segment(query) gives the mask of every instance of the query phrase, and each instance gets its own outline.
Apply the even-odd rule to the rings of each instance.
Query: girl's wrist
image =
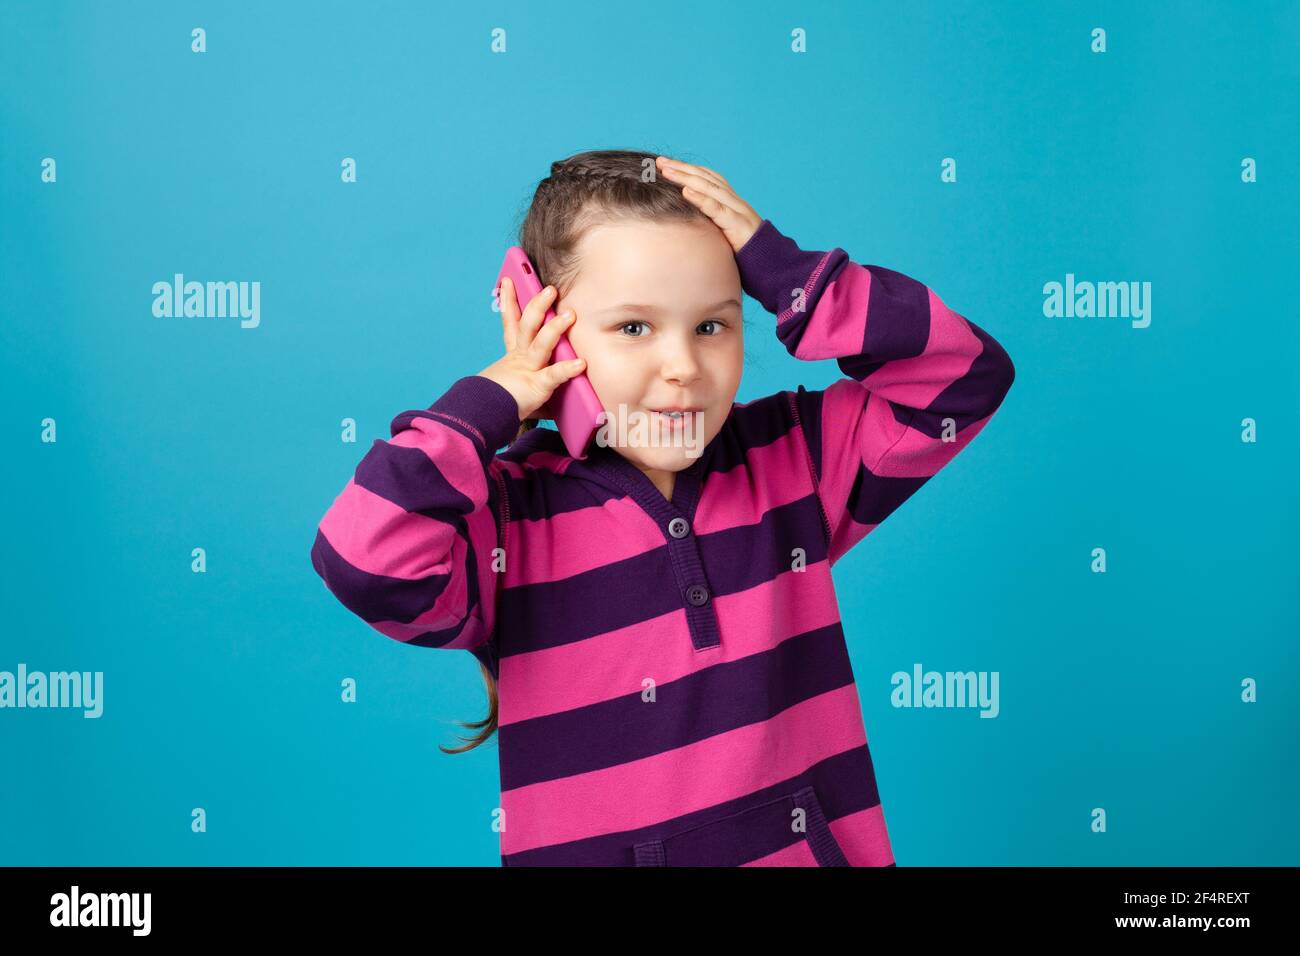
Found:
[[[518,402],[508,389],[488,376],[477,374],[464,377],[456,381],[430,406],[429,411],[436,412],[461,423],[472,429],[483,443],[485,458],[489,458],[498,449],[510,443],[516,436],[521,419]]]

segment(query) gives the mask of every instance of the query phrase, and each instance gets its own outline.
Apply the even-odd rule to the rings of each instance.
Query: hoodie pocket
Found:
[[[660,839],[641,841],[632,846],[636,866],[738,866],[786,848],[799,840],[806,841],[818,866],[850,866],[829,826],[812,786],[808,785],[788,794],[710,822],[698,825]],[[803,831],[796,830],[796,821],[803,821]]]

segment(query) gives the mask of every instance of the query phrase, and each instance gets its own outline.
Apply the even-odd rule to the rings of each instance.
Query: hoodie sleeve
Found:
[[[1001,404],[1014,379],[1014,366],[1003,347],[981,328],[948,308],[930,288],[911,278],[880,266],[856,264],[840,247],[827,252],[803,250],[766,220],[736,255],[744,290],[777,317],[776,335],[794,358],[810,361],[833,358],[846,376],[824,390],[787,393],[809,450],[810,464],[829,526],[829,561],[833,564],[953,459],[981,430]]]
[[[495,451],[515,437],[520,423],[517,403],[505,387],[476,374],[458,380],[428,409],[405,411],[391,421],[391,440],[376,440],[320,522],[311,552],[312,566],[343,605],[380,633],[410,645],[484,652],[494,626],[499,573],[494,568],[492,549],[502,546]]]

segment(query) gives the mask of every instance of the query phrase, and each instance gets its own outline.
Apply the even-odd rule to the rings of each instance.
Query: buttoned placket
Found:
[[[712,441],[691,465],[676,473],[671,501],[667,499],[646,474],[613,449],[603,448],[593,450],[586,460],[587,464],[619,485],[657,525],[664,537],[694,647],[697,651],[720,645],[720,634],[712,595],[706,576],[697,536],[694,532],[693,521],[700,494],[704,469],[713,447]]]

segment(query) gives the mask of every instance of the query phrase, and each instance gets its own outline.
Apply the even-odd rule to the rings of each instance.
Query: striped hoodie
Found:
[[[679,866],[712,865],[893,866],[892,854],[830,568],[974,439],[998,408],[1013,381],[1014,367],[1001,345],[919,282],[890,269],[853,263],[843,250],[804,251],[766,220],[736,256],[744,290],[777,317],[776,335],[795,359],[835,359],[845,376],[824,390],[787,390],[732,407],[721,430],[677,478],[669,501],[639,469],[608,447],[574,460],[552,428],[533,428],[498,455],[519,429],[519,410],[508,390],[480,375],[461,378],[428,408],[403,412],[390,423],[391,439],[376,440],[318,525],[312,565],[340,602],[378,632],[408,645],[471,651],[498,679],[502,865]]]

